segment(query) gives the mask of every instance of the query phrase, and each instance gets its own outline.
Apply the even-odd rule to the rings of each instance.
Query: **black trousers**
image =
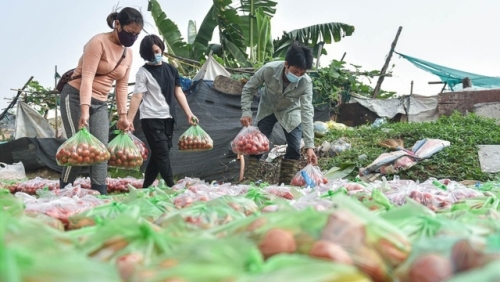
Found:
[[[142,119],[141,123],[144,134],[151,150],[150,159],[146,168],[144,177],[143,188],[146,188],[152,185],[159,173],[168,187],[172,187],[174,184],[173,177],[169,154],[172,147],[172,139],[174,124],[174,119]]]
[[[288,144],[284,158],[285,159],[299,160],[301,156],[300,148],[302,136],[302,125],[300,124],[290,132],[287,132],[284,128],[283,130],[287,144]],[[273,131],[274,125],[278,122],[276,117],[273,113],[258,122],[258,127],[262,134],[263,134],[270,140],[271,135]],[[251,155],[251,156],[259,159],[262,157],[262,153],[261,155]]]

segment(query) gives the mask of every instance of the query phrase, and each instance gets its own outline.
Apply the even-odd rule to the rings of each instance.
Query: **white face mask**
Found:
[[[288,72],[286,75],[287,79],[292,83],[298,83],[302,77],[299,77],[289,71]]]

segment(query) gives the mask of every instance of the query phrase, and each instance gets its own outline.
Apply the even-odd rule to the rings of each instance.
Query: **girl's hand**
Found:
[[[199,121],[197,117],[193,115],[189,115],[188,118],[188,123],[193,126],[193,125],[197,125],[199,122]]]

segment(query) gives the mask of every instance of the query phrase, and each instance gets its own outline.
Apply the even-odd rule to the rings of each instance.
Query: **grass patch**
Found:
[[[440,139],[450,141],[451,145],[428,159],[418,163],[408,170],[399,173],[400,179],[409,179],[423,181],[431,177],[440,179],[447,178],[458,181],[468,179],[482,181],[492,180],[495,176],[481,171],[479,162],[477,145],[495,145],[500,144],[500,128],[495,119],[481,117],[474,114],[463,115],[455,111],[451,116],[443,116],[434,122],[412,123],[391,123],[383,125],[384,130],[365,125],[358,127],[353,130],[333,130],[324,137],[316,140],[318,145],[325,140],[332,142],[343,136],[351,145],[351,150],[344,152],[337,156],[319,159],[319,164],[322,169],[328,169],[334,166],[339,166],[344,163],[354,163],[357,168],[346,178],[353,179],[358,174],[359,168],[367,166],[381,154],[391,150],[377,145],[377,141],[389,138],[403,139],[405,147],[409,149],[419,140],[427,138]],[[362,160],[357,157],[365,153],[367,158]]]
[[[112,178],[124,178],[128,176],[133,177],[137,179],[143,179],[143,177],[142,172],[141,172],[138,170],[128,170],[116,168],[108,168],[108,176]]]

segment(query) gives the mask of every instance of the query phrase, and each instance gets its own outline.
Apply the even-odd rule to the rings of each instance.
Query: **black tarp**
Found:
[[[174,175],[181,175],[191,177],[198,177],[207,181],[217,180],[218,181],[234,181],[239,176],[239,162],[236,162],[236,155],[231,151],[230,143],[242,128],[240,123],[241,113],[241,96],[222,93],[214,89],[205,81],[199,81],[193,91],[187,95],[187,100],[193,114],[197,116],[200,121],[200,126],[210,135],[213,140],[214,146],[213,150],[202,152],[180,152],[175,143],[171,152],[171,162]],[[189,126],[187,119],[178,105],[176,105],[177,109],[176,130],[173,137],[174,142],[176,142],[180,136]],[[252,106],[252,111],[256,114],[258,103],[258,97],[255,97]],[[275,141],[279,142],[279,138]]]
[[[9,164],[17,163],[21,161],[26,171],[32,171],[43,168],[49,168],[56,171],[61,172],[62,168],[57,163],[55,159],[55,155],[58,148],[66,139],[46,138],[35,138],[23,137],[25,138],[16,139],[0,145],[0,161]],[[89,171],[88,167],[86,167],[82,170],[82,174],[87,175]]]

